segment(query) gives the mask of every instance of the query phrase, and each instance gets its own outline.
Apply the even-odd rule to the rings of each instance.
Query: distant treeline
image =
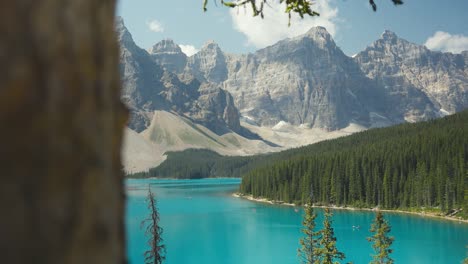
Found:
[[[446,212],[465,206],[463,213],[467,214],[468,189],[468,111],[464,111],[445,118],[413,124],[404,124],[385,128],[373,129],[347,136],[277,153],[245,157],[224,157],[214,152],[205,150],[191,150],[169,153],[166,161],[158,167],[131,177],[162,177],[185,178],[223,177],[243,177],[240,191],[245,194],[288,202],[303,203],[312,191],[315,203],[355,206],[359,207],[406,208],[437,207]]]
[[[292,158],[250,171],[243,176],[240,192],[266,198],[288,202],[303,203],[312,191],[315,203],[371,207],[378,206],[389,209],[402,208],[432,208],[437,207],[444,212],[449,212],[453,209],[465,207],[464,214],[468,212],[468,110],[446,118],[414,124],[405,124],[392,127],[370,130],[345,137],[309,146],[300,150],[301,154]]]
[[[178,152],[166,152],[167,158],[162,164],[157,167],[153,168],[146,172],[127,174],[128,178],[146,178],[151,177],[185,179],[193,179],[217,177],[229,178],[230,177],[241,177],[256,168],[268,166],[268,165],[294,156],[299,154],[302,148],[296,149],[292,149],[281,152],[251,156],[223,156],[213,151],[204,149],[190,149]]]
[[[128,175],[128,177],[137,178],[155,177],[166,178],[189,179],[194,179],[214,177],[241,177],[242,174],[247,172],[250,168],[248,165],[253,158],[254,157],[234,157],[222,156],[215,152],[210,150],[196,149],[190,149],[180,152],[167,152],[167,158],[161,165],[146,172],[137,173]]]

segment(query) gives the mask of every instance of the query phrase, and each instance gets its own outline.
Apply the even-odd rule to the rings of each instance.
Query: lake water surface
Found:
[[[166,264],[285,264],[299,263],[297,256],[298,241],[301,236],[302,209],[292,207],[257,203],[231,196],[237,189],[241,179],[166,180],[126,180],[127,197],[126,226],[129,263],[134,264],[144,263],[143,254],[147,247],[147,240],[140,222],[149,214],[145,200],[149,184],[157,196],[164,241],[167,248]],[[440,220],[405,214],[384,214],[392,227],[391,235],[395,237],[393,258],[397,264],[461,263],[466,254],[468,242],[468,225],[450,221]],[[338,248],[346,254],[346,262],[351,261],[356,264],[370,262],[372,250],[370,243],[366,239],[370,234],[368,230],[375,213],[364,211],[334,210],[333,225],[338,242]],[[321,228],[322,210],[317,209],[319,215],[317,219],[318,227]],[[353,230],[353,226],[361,226],[359,230]]]

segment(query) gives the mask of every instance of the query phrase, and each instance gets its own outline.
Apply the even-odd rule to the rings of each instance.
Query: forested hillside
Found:
[[[465,215],[468,198],[465,194],[468,179],[468,110],[446,118],[414,124],[405,124],[393,127],[370,130],[347,137],[311,145],[300,150],[297,156],[253,170],[243,176],[240,193],[277,200],[300,203],[304,201],[312,191],[315,203],[327,204],[390,208],[405,208],[437,207],[446,212],[465,206]]]
[[[441,119],[413,124],[404,124],[393,127],[374,129],[348,136],[282,152],[248,157],[223,157],[212,151],[202,150],[189,150],[182,152],[168,153],[168,158],[164,163],[146,173],[131,175],[133,177],[161,177],[184,178],[224,177],[243,177],[240,192],[245,194],[288,202],[302,203],[313,189],[315,203],[370,207],[379,206],[383,208],[403,208],[438,207],[445,212],[461,207],[468,202],[468,190],[464,187],[468,185],[468,110],[457,114]]]
[[[215,152],[210,150],[200,149],[190,149],[180,152],[167,152],[168,157],[161,165],[146,172],[139,173],[128,175],[129,177],[136,178],[157,177],[164,178],[193,179],[215,177],[240,177],[242,172],[247,172],[247,169],[241,169],[249,163],[252,157],[236,157],[222,156]]]
[[[204,149],[190,149],[180,152],[167,152],[167,159],[159,166],[151,169],[147,172],[136,173],[127,175],[127,177],[134,178],[146,178],[151,177],[185,179],[194,179],[216,177],[224,178],[233,177],[240,177],[256,168],[265,166],[295,154],[295,150],[290,150],[278,153],[270,154],[264,154],[252,156],[223,156],[213,151]]]

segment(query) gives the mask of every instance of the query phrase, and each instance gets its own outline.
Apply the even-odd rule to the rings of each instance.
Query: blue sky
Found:
[[[230,9],[217,5],[211,0],[206,13],[202,12],[202,0],[118,0],[117,14],[123,17],[126,25],[138,45],[146,49],[163,39],[170,38],[183,47],[184,52],[192,54],[210,39],[218,43],[223,51],[233,53],[247,53],[272,44],[283,38],[296,36],[305,32],[311,27],[317,25],[325,26],[345,53],[349,55],[355,54],[380,37],[385,29],[393,31],[398,35],[414,43],[423,44],[434,50],[457,52],[468,49],[468,0],[452,0],[448,1],[432,0],[406,0],[404,5],[395,7],[390,0],[377,0],[378,10],[375,14],[370,8],[367,0],[317,0],[315,6],[321,14],[319,18],[293,19],[292,26],[288,27],[288,17],[283,12],[284,8],[278,5],[276,0],[270,0],[271,7],[265,7],[266,19],[252,18],[248,9]]]

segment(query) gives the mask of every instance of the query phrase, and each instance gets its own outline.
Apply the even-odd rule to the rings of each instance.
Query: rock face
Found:
[[[408,121],[417,121],[438,116],[439,111],[453,113],[465,109],[468,105],[468,81],[467,52],[456,54],[429,51],[426,47],[414,44],[400,38],[393,32],[385,31],[382,37],[356,56],[355,60],[360,66],[363,72],[370,78],[376,80],[385,90],[392,104],[388,106],[399,112]]]
[[[163,69],[153,61],[147,52],[136,45],[133,40],[131,35],[124,25],[123,21],[119,16],[116,20],[116,29],[120,46],[120,73],[122,84],[122,100],[131,111],[131,119],[129,122],[129,127],[139,132],[149,125],[151,118],[151,111],[154,105],[165,107],[167,106],[166,102],[160,95],[164,87],[162,84],[161,79],[164,74]]]
[[[187,63],[187,67],[190,72],[198,79],[203,81],[207,81],[216,83],[220,83],[226,80],[228,74],[228,70],[226,64],[226,57],[217,44],[212,41],[209,41],[203,46],[199,52],[189,58]]]
[[[458,54],[435,52],[397,37],[394,33],[387,31],[367,49],[353,57],[348,57],[337,47],[330,34],[322,27],[311,28],[306,34],[290,39],[286,39],[252,54],[240,55],[226,54],[212,41],[206,43],[197,54],[188,58],[172,40],[164,40],[156,44],[147,52],[137,47],[121,21],[117,25],[121,47],[121,70],[123,86],[122,97],[131,110],[132,116],[130,126],[160,148],[160,152],[190,148],[207,148],[229,155],[234,153],[241,155],[278,150],[282,148],[295,147],[375,127],[386,126],[403,122],[414,122],[434,118],[467,108],[468,51]],[[264,141],[252,140],[259,138],[259,134]]]
[[[283,120],[294,125],[307,124],[307,126],[334,130],[347,126],[351,121],[366,124],[370,122],[369,111],[373,110],[371,105],[366,103],[376,90],[371,81],[363,75],[358,66],[339,49],[324,28],[318,27],[312,29],[304,35],[291,39],[281,41],[274,45],[258,51],[254,54],[239,57],[231,56],[228,65],[228,77],[224,82],[224,87],[233,94],[243,115],[252,118],[262,125],[272,126]]]
[[[377,112],[381,110],[379,104],[371,102],[370,98],[380,100],[381,96],[375,82],[366,77],[355,62],[344,54],[336,45],[327,31],[321,27],[315,27],[302,36],[281,41],[274,45],[258,51],[253,54],[237,56],[233,55],[224,55],[216,44],[212,43],[207,44],[198,54],[189,59],[186,69],[195,75],[213,82],[219,83],[234,96],[236,104],[244,116],[260,125],[273,126],[282,120],[295,125],[305,124],[309,127],[323,128],[327,130],[335,130],[345,127],[352,122],[370,125],[371,121],[370,112]]]
[[[173,40],[167,39],[168,40],[163,40],[159,42],[152,47],[149,52],[154,61],[160,65],[169,72],[182,73],[186,65],[187,61],[187,57],[182,51],[180,47],[176,44],[175,44]]]
[[[367,127],[384,126],[404,122],[414,122],[434,118],[468,108],[468,51],[461,54],[434,52],[400,38],[387,30],[380,39],[352,58],[347,56],[337,47],[330,34],[322,27],[313,27],[306,34],[290,39],[286,39],[252,54],[242,55],[226,54],[212,41],[206,43],[197,54],[187,58],[172,40],[163,40],[151,48],[151,56],[135,46],[128,33],[122,33],[122,63],[125,91],[123,96],[129,105],[138,105],[132,111],[137,114],[130,124],[137,132],[148,126],[152,111],[156,109],[170,109],[182,113],[219,133],[223,133],[226,128],[241,132],[238,109],[242,118],[252,124],[271,127],[283,121],[292,125],[333,131],[345,128],[351,124]]]
[[[152,47],[151,54],[137,46],[123,23],[122,19],[118,19],[116,26],[121,47],[120,54],[120,69],[123,86],[122,99],[131,110],[131,119],[128,126],[135,131],[140,132],[147,128],[151,122],[154,111],[159,110],[171,111],[189,118],[212,129],[215,133],[223,133],[230,130],[241,132],[238,110],[234,105],[234,101],[229,93],[222,89],[220,84],[210,83],[202,83],[191,74],[186,72],[177,77],[176,72],[182,72],[187,57],[181,52],[180,47],[170,40],[165,40]]]
[[[189,113],[190,117],[198,121],[206,127],[217,133],[223,133],[226,128],[225,123],[232,130],[237,132],[241,131],[238,109],[234,105],[234,101],[232,95],[224,90],[220,89],[218,85],[210,83],[203,83],[199,89],[199,96],[197,101],[195,101]]]
[[[399,38],[392,32],[386,31],[379,40],[353,58],[346,56],[336,45],[326,30],[321,27],[315,27],[302,36],[281,41],[274,45],[247,55],[228,55],[223,53],[216,44],[211,42],[205,45],[200,52],[188,60],[185,71],[194,74],[197,78],[220,84],[233,95],[236,105],[244,117],[260,125],[273,126],[282,120],[294,125],[305,124],[309,127],[322,128],[329,130],[340,129],[352,123],[357,123],[368,127],[394,124],[407,121],[411,122],[425,120],[461,110],[468,107],[467,88],[468,84],[467,63],[468,52],[457,54],[434,52],[424,47]]]

